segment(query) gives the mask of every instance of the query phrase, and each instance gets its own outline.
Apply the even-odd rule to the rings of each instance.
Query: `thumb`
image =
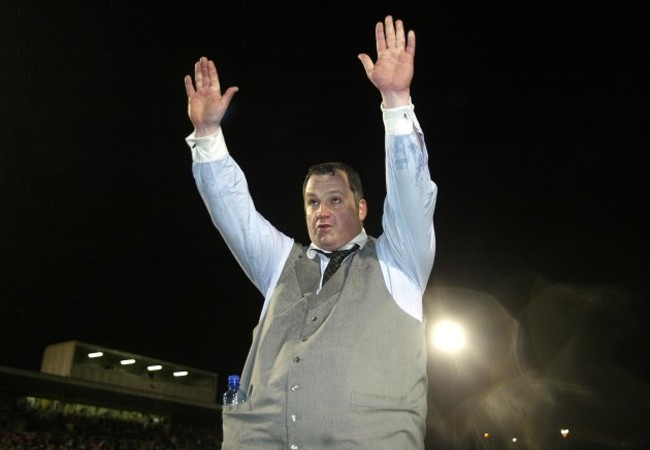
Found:
[[[365,70],[368,75],[373,71],[374,65],[371,58],[366,54],[360,54],[359,53],[358,58],[361,62]]]
[[[235,86],[231,87],[230,86],[222,96],[222,100],[226,102],[226,104],[229,104],[236,92],[237,93],[239,89],[239,88]]]

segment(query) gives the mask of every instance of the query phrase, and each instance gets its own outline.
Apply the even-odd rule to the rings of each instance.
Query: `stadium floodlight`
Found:
[[[459,351],[465,346],[466,340],[465,332],[459,323],[449,320],[443,320],[434,325],[433,336],[433,341],[436,348],[446,353],[454,353]]]

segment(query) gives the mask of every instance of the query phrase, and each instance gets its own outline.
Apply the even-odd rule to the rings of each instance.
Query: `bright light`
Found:
[[[176,377],[181,377],[186,376],[188,375],[188,371],[175,371],[177,372],[173,372],[173,376]]]
[[[135,363],[136,362],[135,359],[124,359],[126,360],[121,360],[120,363],[122,365],[131,365]]]
[[[160,365],[150,365],[152,366],[148,366],[147,369],[149,371],[157,371],[162,369],[162,366]]]
[[[93,352],[88,354],[88,357],[91,358],[98,358],[103,356],[103,352],[97,351],[99,352]]]
[[[567,437],[569,433],[569,429],[561,429],[560,432],[563,438],[567,438]]]
[[[516,443],[517,442],[517,438],[515,437],[513,437],[512,440],[513,443]]]
[[[443,352],[452,353],[457,351],[463,348],[466,342],[465,334],[463,329],[458,323],[448,320],[439,321],[434,327],[433,332],[433,342],[435,347]]]

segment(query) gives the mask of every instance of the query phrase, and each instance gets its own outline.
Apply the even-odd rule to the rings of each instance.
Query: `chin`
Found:
[[[332,241],[326,240],[320,240],[316,242],[316,245],[321,249],[329,251],[336,250],[335,245]]]
[[[327,233],[320,234],[320,233],[316,235],[316,239],[312,240],[317,245],[321,248],[325,249],[326,247],[331,246],[335,244],[335,239]]]

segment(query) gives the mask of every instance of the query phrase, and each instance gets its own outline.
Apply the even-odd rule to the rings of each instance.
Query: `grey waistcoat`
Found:
[[[427,385],[424,323],[416,320],[398,307],[386,287],[377,257],[374,239],[370,237],[363,249],[345,260],[342,266],[316,295],[320,277],[319,262],[306,257],[306,247],[294,244],[265,316],[253,333],[253,342],[242,375],[242,386],[249,391],[249,400],[241,405],[226,408],[223,413],[223,450],[268,449],[324,449],[412,450],[424,448]]]

